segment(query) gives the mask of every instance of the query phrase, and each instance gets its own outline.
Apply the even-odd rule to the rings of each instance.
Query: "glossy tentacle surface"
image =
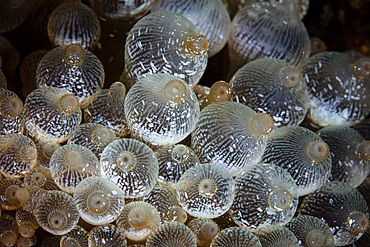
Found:
[[[225,45],[228,39],[231,25],[230,17],[222,1],[218,0],[195,1],[187,0],[178,1],[178,0],[167,1],[161,0],[159,1],[154,1],[151,11],[159,11],[163,10],[172,11],[183,15],[193,22],[195,26],[199,29],[200,33],[206,36],[209,40],[209,44],[208,57],[211,57],[220,51]]]
[[[231,100],[247,105],[257,112],[263,112],[269,114],[274,120],[276,127],[291,125],[298,125],[303,121],[308,109],[308,92],[306,82],[301,77],[300,69],[292,66],[282,60],[273,58],[261,58],[250,62],[245,65],[236,72],[230,81],[231,91],[232,95]]]
[[[125,98],[125,113],[126,121],[133,135],[144,142],[156,146],[171,145],[179,142],[186,138],[195,127],[198,119],[200,110],[198,101],[192,89],[182,80],[178,77],[173,75],[161,73],[147,76],[138,81],[129,91]]]
[[[332,231],[334,236],[334,246],[342,246],[353,243],[363,235],[369,225],[368,206],[363,196],[356,189],[349,185],[349,184],[337,181],[332,182],[329,182],[313,193],[306,196],[303,201],[298,210],[298,213],[302,215],[311,215],[323,219],[328,224]]]
[[[276,129],[270,136],[264,153],[261,160],[267,163],[271,163],[279,166],[289,172],[297,184],[298,190],[300,196],[306,195],[313,192],[327,182],[331,175],[332,167],[332,157],[330,154],[330,147],[317,134],[310,130],[299,126],[287,126]]]
[[[234,176],[238,175],[242,169],[252,165],[258,163],[263,153],[266,146],[267,136],[273,129],[273,120],[269,115],[264,113],[258,114],[250,108],[240,103],[232,102],[223,102],[219,103],[213,103],[202,110],[199,120],[192,134],[191,148],[193,149],[202,163],[210,162],[225,167]]]
[[[208,39],[202,35],[190,20],[178,13],[167,11],[159,11],[152,13],[138,21],[130,31],[127,37],[125,47],[125,67],[121,76],[121,81],[129,88],[140,79],[150,74],[154,74],[159,72],[172,74],[178,76],[190,85],[196,85],[200,79],[204,72],[207,64]],[[196,50],[190,49],[200,45]],[[150,28],[146,25],[150,23]]]
[[[297,209],[298,203],[298,192],[297,187],[293,179],[287,171],[273,164],[260,163],[244,170],[235,180],[235,186],[236,188],[234,201],[230,210],[230,214],[234,221],[240,226],[246,227],[250,231],[255,232],[267,226],[282,226],[289,222],[293,217]]]

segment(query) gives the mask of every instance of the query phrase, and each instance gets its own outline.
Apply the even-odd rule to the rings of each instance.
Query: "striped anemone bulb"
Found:
[[[370,165],[370,141],[365,140],[357,131],[350,127],[338,125],[334,125],[323,128],[317,132],[318,134],[329,147],[332,158],[332,170],[329,179],[331,181],[340,181],[345,182],[356,188],[358,186],[365,180],[369,173]]]
[[[178,202],[186,212],[195,217],[209,218],[210,219],[215,218],[227,212],[232,205],[234,198],[234,194],[235,188],[234,181],[230,173],[223,167],[210,163],[202,164],[190,168],[182,175],[175,188],[177,196]]]
[[[231,100],[244,104],[251,108],[257,112],[263,112],[269,114],[274,120],[276,127],[292,125],[298,125],[303,121],[308,109],[309,97],[306,83],[301,76],[301,69],[293,66],[283,60],[272,58],[261,58],[250,62],[245,65],[236,72],[230,81],[231,91]]]
[[[4,246],[13,246],[17,243],[17,239],[19,234],[18,224],[17,226],[16,221],[12,216],[5,214],[0,217],[0,234],[1,232],[0,239],[0,243]]]
[[[101,166],[98,159],[91,150],[83,146],[75,144],[67,144],[57,149],[53,154],[50,160],[50,171],[53,178],[55,182],[59,187],[61,189],[69,193],[73,193],[77,185],[83,180],[88,177],[101,175]]]
[[[303,127],[297,126],[286,126],[277,129],[271,134],[264,153],[261,160],[266,163],[274,164],[288,171],[295,181],[298,187],[298,192],[300,196],[306,195],[313,192],[327,182],[330,176],[332,169],[332,157],[330,154],[329,146],[324,142],[322,138],[312,131]]]
[[[184,139],[193,131],[198,120],[200,110],[198,101],[194,93],[188,84],[178,77],[173,75],[162,73],[149,75],[139,80],[129,91],[125,98],[125,118],[133,136],[147,144],[154,146],[160,146],[176,144]]]
[[[22,109],[23,111],[23,103],[18,96],[14,92],[4,88],[0,88],[0,135],[15,133],[22,134],[24,129],[23,116]]]
[[[173,145],[169,145],[161,147],[155,150],[155,153],[158,159],[159,167],[159,179],[163,180],[172,185],[176,185],[182,174],[191,167],[200,164],[200,162],[197,156],[192,149],[182,144],[177,144]]]
[[[370,59],[366,58],[355,59],[346,53],[342,52],[327,51],[315,55],[311,57],[304,66],[302,72],[303,77],[306,81],[309,93],[309,108],[307,116],[313,127],[317,126],[324,127],[334,125],[341,125],[350,126],[363,120],[368,114],[370,110],[370,97],[368,97],[370,90]]]
[[[52,141],[59,143],[66,141],[78,127],[82,119],[82,115],[79,102],[77,98],[63,89],[54,87],[42,87],[35,90],[27,96],[24,106],[25,130],[27,134],[37,140]]]
[[[271,57],[284,60],[294,66],[299,67],[305,64],[309,56],[310,48],[310,42],[308,33],[299,16],[297,6],[294,1],[287,1],[271,2],[266,1],[247,5],[239,11],[233,19],[231,26],[231,31],[228,46],[230,61],[230,75],[234,74],[238,69],[247,63],[256,59],[266,57]]]
[[[149,235],[145,246],[150,247],[171,247],[175,246],[188,247],[197,247],[197,242],[195,234],[193,233],[191,229],[182,223],[176,222],[166,222],[161,225]]]
[[[101,177],[92,176],[85,179],[80,182],[77,186],[75,190],[73,195],[73,199],[81,217],[84,221],[92,225],[102,225],[110,223],[118,218],[123,209],[124,205],[124,197],[123,192],[119,189],[117,185],[112,182],[107,178]]]
[[[36,84],[38,88],[48,86],[50,86],[64,89],[76,96],[79,100],[81,102],[89,97],[103,87],[105,75],[103,65],[97,57],[91,52],[83,49],[82,45],[76,44],[72,44],[67,46],[60,46],[51,50],[45,54],[39,63],[36,73]]]
[[[213,240],[212,239],[211,247],[239,247],[243,246],[254,247],[262,247],[262,246],[257,236],[256,236],[250,231],[243,227],[230,227],[223,230],[217,234]]]
[[[2,161],[0,165],[0,172],[3,176],[8,177],[19,178],[23,177],[33,169],[36,165],[37,155],[37,151],[35,143],[28,137],[21,134],[9,134],[0,136],[0,158]]]
[[[332,182],[328,182],[315,192],[308,195],[304,198],[297,212],[301,215],[310,215],[321,219],[329,225],[334,237],[334,246],[345,246],[353,243],[361,237],[365,233],[369,226],[369,219],[368,206],[366,201],[359,191],[348,184],[338,181],[334,181]]]
[[[87,231],[81,227],[82,226],[77,225],[69,232],[61,237],[60,242],[60,246],[63,247],[82,246],[88,246],[88,231]]]
[[[298,204],[298,193],[297,186],[288,172],[276,165],[264,163],[259,163],[244,170],[235,180],[235,196],[233,204],[229,212],[231,216],[237,225],[242,226],[253,232],[256,232],[267,226],[282,226],[289,222],[293,217],[296,211]]]
[[[225,6],[221,0],[205,0],[201,1],[185,0],[158,0],[153,2],[153,5],[151,11],[159,11],[163,10],[172,11],[183,15],[193,22],[195,26],[199,29],[200,33],[206,36],[209,40],[209,47],[208,56],[211,57],[217,53],[225,46],[228,39],[231,25],[230,17]]]
[[[108,178],[113,182],[117,184],[119,188],[121,188],[126,198],[134,198],[141,197],[148,194],[155,186],[158,176],[158,161],[152,149],[143,143],[133,139],[124,138],[116,140],[112,142],[106,147],[101,155],[100,161],[102,176]]]
[[[140,79],[150,74],[161,73],[166,73],[175,75],[179,77],[187,83],[192,86],[198,83],[204,72],[207,64],[208,58],[207,52],[209,47],[209,42],[207,37],[201,34],[192,22],[182,15],[174,12],[166,11],[158,11],[150,14],[139,20],[130,31],[127,37],[125,47],[125,66],[120,80],[129,88]],[[151,28],[147,28],[149,24]]]
[[[48,24],[48,31],[49,39],[54,46],[64,46],[72,44],[79,44],[85,49],[91,49],[96,45],[100,37],[101,29],[98,18],[94,12],[87,6],[81,3],[81,0],[65,0],[63,4],[60,5],[51,13]]]
[[[334,241],[333,234],[328,224],[319,218],[313,216],[305,215],[299,215],[291,220],[286,226],[290,231],[292,231],[301,242],[302,246],[307,247],[318,247],[322,246],[333,247],[334,245]]]
[[[257,113],[247,106],[240,103],[225,101],[226,102],[214,103],[206,107],[202,110],[197,124],[192,134],[191,147],[197,155],[202,163],[210,162],[224,167],[230,172],[232,176],[237,176],[244,168],[258,163],[263,153],[266,146],[267,137],[272,131],[274,127],[273,119],[266,113]]]
[[[101,124],[93,123],[85,123],[80,125],[71,137],[69,138],[68,143],[73,144],[77,144],[85,147],[91,150],[96,156],[99,159],[105,147],[111,142],[117,139],[116,135],[114,134],[113,130],[109,129]]]

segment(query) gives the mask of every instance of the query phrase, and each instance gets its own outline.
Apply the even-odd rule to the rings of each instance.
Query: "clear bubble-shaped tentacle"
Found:
[[[99,159],[105,147],[111,142],[117,139],[117,138],[113,131],[102,125],[97,123],[85,123],[80,125],[72,136],[68,139],[68,143],[81,145],[87,148],[93,152],[96,156]]]
[[[17,200],[16,193],[19,189],[23,187],[23,184],[21,180],[16,178],[8,178],[0,177],[0,207],[4,210],[14,210],[18,209],[21,205],[19,201]]]
[[[82,119],[82,115],[79,103],[77,98],[63,89],[52,87],[42,87],[31,92],[27,97],[24,106],[25,130],[27,134],[38,140],[49,141],[54,141],[58,143],[63,142],[69,138],[79,125]]]
[[[109,178],[112,182],[116,183],[123,192],[126,198],[134,198],[143,196],[149,193],[154,187],[158,177],[158,161],[152,149],[143,143],[136,140],[123,138],[112,142],[105,148],[101,156],[100,162],[102,171],[101,172],[103,176]]]
[[[22,114],[23,107],[23,103],[17,95],[13,92],[9,90],[4,88],[0,88],[0,135],[15,133],[22,134],[24,126],[23,119],[23,112]]]
[[[54,46],[60,46],[72,44],[79,44],[85,49],[92,49],[97,43],[101,34],[101,29],[98,17],[96,15],[87,5],[81,3],[81,0],[68,0],[54,9],[49,18],[48,27],[48,33],[49,39]]]
[[[155,150],[156,157],[158,158],[159,168],[159,179],[163,180],[170,184],[175,185],[178,181],[183,173],[188,169],[196,165],[201,164],[198,158],[192,149],[184,145],[180,144],[176,144],[174,145],[170,145],[161,147]]]
[[[334,241],[333,234],[329,226],[322,220],[316,217],[311,216],[307,215],[299,215],[291,220],[286,226],[289,230],[293,232],[297,238],[301,241],[302,246],[307,247],[334,246]]]
[[[126,96],[125,101],[125,117],[132,134],[144,142],[155,146],[172,145],[181,141],[187,137],[195,127],[196,123],[198,119],[200,110],[198,101],[192,89],[182,80],[176,76],[162,73],[158,73],[153,75],[149,75],[137,82],[130,90]]]
[[[28,172],[24,178],[24,184],[26,187],[29,186],[37,186],[43,189],[48,190],[59,190],[59,188],[52,177],[49,170],[44,168],[38,167],[32,169],[29,173]]]
[[[130,31],[126,40],[125,49],[125,67],[121,76],[121,81],[129,88],[140,79],[148,75],[158,73],[166,73],[175,75],[179,77],[187,83],[192,86],[197,84],[204,72],[207,64],[207,52],[201,52],[197,54],[198,49],[189,49],[196,47],[200,40],[198,38],[201,34],[191,21],[184,16],[175,12],[165,11],[158,11],[150,14],[138,21]],[[208,43],[208,39],[198,48],[205,47]],[[201,40],[207,39],[203,35]],[[149,23],[152,28],[147,28]]]
[[[190,0],[174,1],[166,1],[162,0],[160,1],[154,1],[151,11],[157,11],[164,10],[176,12],[183,15],[193,22],[195,26],[199,29],[200,33],[208,37],[209,41],[208,57],[211,57],[220,51],[225,45],[228,39],[230,30],[231,22],[230,17],[221,0],[209,1],[210,0],[195,2]]]
[[[303,121],[308,109],[309,97],[306,82],[301,77],[301,69],[293,67],[283,60],[272,58],[261,58],[248,63],[238,70],[234,75],[230,81],[231,91],[231,100],[247,105],[257,112],[263,112],[269,114],[273,118],[276,127],[291,125],[298,125]]]
[[[313,192],[327,182],[332,170],[332,158],[330,154],[329,147],[317,134],[310,130],[299,126],[286,126],[277,129],[271,134],[264,153],[261,159],[262,162],[274,164],[288,171],[295,181],[297,185],[299,195],[302,196]]]
[[[5,246],[13,246],[17,243],[17,239],[19,234],[18,224],[17,226],[16,221],[12,216],[5,214],[3,214],[0,218],[0,243]]]
[[[37,186],[25,186],[27,187],[20,188],[16,191],[15,196],[18,201],[19,201],[23,209],[33,214],[35,214],[36,208],[37,210],[37,205],[38,201],[42,198],[47,191]]]
[[[51,159],[53,153],[61,146],[59,143],[52,141],[41,141],[41,140],[36,142],[37,152],[37,163],[40,167],[48,169],[50,168],[50,157]]]
[[[36,84],[38,88],[48,86],[50,86],[64,89],[74,95],[82,102],[90,97],[94,93],[103,87],[105,75],[103,65],[97,57],[91,52],[83,49],[80,45],[74,44],[67,46],[59,46],[51,50],[44,55],[38,65],[36,73]]]
[[[210,219],[205,219],[199,218],[193,220],[189,222],[187,226],[193,231],[196,236],[198,246],[209,246],[214,238],[219,232],[220,231],[219,227],[214,221]]]
[[[35,246],[37,242],[37,238],[36,235],[31,236],[33,237],[28,238],[21,236],[18,237],[17,246],[17,247],[21,247],[25,246],[23,247]]]
[[[155,230],[161,223],[160,216],[158,210],[153,206],[146,202],[138,201],[136,202],[132,202],[125,205],[121,213],[116,222],[117,226],[124,234],[127,238],[133,241],[145,241],[154,229]]]
[[[257,236],[260,241],[262,246],[280,247],[281,246],[293,247],[297,247],[301,246],[298,239],[297,238],[292,231],[289,230],[289,229],[282,226],[270,226],[260,230],[260,231],[256,233]]]
[[[31,237],[35,234],[35,231],[39,226],[34,215],[31,213],[20,208],[16,212],[15,217],[19,230],[20,235],[24,237],[30,238]]]
[[[72,197],[66,193],[61,191],[51,191],[43,194],[39,200],[38,200],[34,214],[39,225],[46,231],[55,235],[63,235],[67,233],[73,229],[77,225],[79,218],[79,213],[75,204]]]
[[[124,199],[124,195],[120,188],[115,184],[108,179],[103,177],[97,177],[89,177],[81,181],[77,186],[75,190],[73,195],[73,199],[80,214],[82,219],[83,219],[88,223],[92,225],[101,225],[110,223],[118,218],[123,209],[125,203]]]
[[[358,239],[364,234],[369,225],[368,205],[360,192],[348,184],[338,181],[325,183],[321,188],[305,197],[297,212],[302,215],[308,215],[320,218],[328,224],[334,236],[334,246],[342,246],[354,243]]]
[[[329,51],[323,52],[311,57],[307,62],[303,68],[302,74],[307,84],[309,92],[309,108],[307,116],[312,126],[317,126],[324,127],[334,125],[341,125],[350,126],[359,122],[365,118],[370,110],[370,98],[366,96],[370,94],[369,77],[364,77],[360,75],[356,75],[357,71],[354,71],[356,60],[346,53]]]
[[[278,2],[264,2],[247,5],[239,11],[233,19],[231,26],[230,36],[228,45],[229,55],[231,61],[230,70],[231,74],[247,63],[256,59],[266,57],[271,57],[284,60],[293,65],[299,67],[305,64],[309,56],[310,48],[310,42],[308,33],[298,14],[294,1],[280,1]]]
[[[264,163],[260,163],[244,170],[235,180],[235,185],[236,189],[234,202],[230,210],[230,214],[234,221],[240,226],[246,227],[249,230],[255,232],[266,226],[275,225],[279,226],[284,225],[292,219],[296,211],[298,204],[298,193],[297,186],[288,172],[276,165]]]
[[[347,126],[334,125],[323,128],[317,132],[318,134],[329,147],[332,158],[332,171],[329,178],[330,181],[340,181],[348,183],[354,187],[358,186],[365,180],[369,173],[370,169],[370,160],[366,157],[369,157],[370,151],[368,142],[355,130]],[[360,144],[364,145],[362,150]]]
[[[85,123],[95,123],[100,124],[114,131],[115,134],[120,137],[126,137],[129,133],[129,129],[126,123],[124,112],[124,101],[126,93],[126,89],[123,83],[119,82],[114,82],[109,89],[102,89],[93,94],[85,103],[82,107],[84,111],[84,119]]]
[[[176,193],[174,189],[171,185],[164,182],[157,182],[155,186],[151,192],[143,197],[142,201],[149,203],[155,207],[158,211],[160,215],[161,219],[161,223],[172,220],[181,222],[182,223],[186,222],[187,215],[185,211],[180,207],[176,197]]]
[[[259,162],[265,148],[268,134],[272,131],[274,124],[272,118],[263,112],[258,114],[250,108],[240,103],[225,101],[227,102],[214,103],[203,109],[200,115],[199,120],[192,134],[191,147],[197,155],[202,163],[210,162],[224,167],[234,176],[238,175],[243,169]]]
[[[200,164],[189,169],[182,175],[175,188],[176,190],[178,202],[186,212],[195,217],[210,218],[215,218],[225,213],[232,205],[234,197],[234,182],[229,172],[224,168],[218,165],[209,163],[205,164]]]
[[[69,193],[73,193],[77,185],[83,180],[88,177],[101,175],[101,167],[99,161],[92,151],[85,147],[80,145],[74,144],[67,144],[57,149],[53,154],[50,160],[50,171],[53,178],[56,184],[63,190]]]
[[[87,231],[83,228],[80,226],[78,225],[75,227],[69,232],[61,237],[60,242],[60,246],[63,247],[67,247],[78,246],[82,247],[84,246],[88,246],[88,231]]]
[[[25,176],[32,169],[36,166],[37,155],[37,151],[35,143],[28,137],[21,134],[9,134],[0,136],[0,158],[2,161],[0,165],[0,171],[3,176],[7,177],[20,178]]]
[[[165,221],[175,221],[186,224],[185,223],[187,219],[187,214],[186,212],[181,206],[177,205],[172,207],[171,207],[168,211],[166,215]]]

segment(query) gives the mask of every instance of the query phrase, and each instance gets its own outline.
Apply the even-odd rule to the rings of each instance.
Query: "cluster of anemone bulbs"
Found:
[[[7,33],[33,18],[42,22],[43,14],[35,16],[42,3],[47,21],[44,27],[50,42],[50,49],[33,51],[26,56],[17,70],[17,51],[7,39],[0,36],[0,135],[0,244],[6,246],[140,246],[184,247],[291,246],[367,246],[370,240],[369,222],[370,150],[368,114],[370,110],[370,59],[359,52],[328,52],[321,40],[310,38],[302,21],[310,2],[294,0],[269,1],[173,0],[124,1],[80,0],[50,1],[40,0],[0,3],[0,34]],[[106,84],[106,71],[113,71],[104,52],[112,48],[109,41],[128,24],[123,52],[124,65],[115,80]],[[221,78],[210,87],[198,84],[205,72],[209,59],[224,49],[229,56],[228,78]],[[14,92],[11,80],[12,69],[18,74],[22,84],[22,96]],[[112,25],[115,33],[107,33],[101,25],[102,20],[108,26]]]

